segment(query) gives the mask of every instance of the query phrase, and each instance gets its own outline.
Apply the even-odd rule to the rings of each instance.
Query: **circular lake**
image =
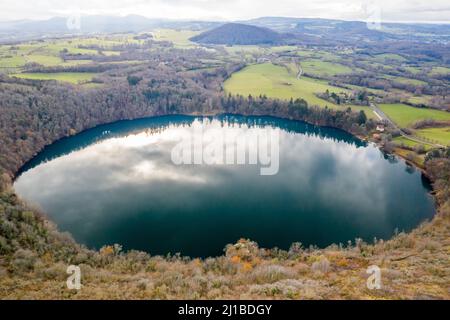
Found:
[[[235,242],[242,237],[252,239],[264,247],[276,247],[287,249],[294,242],[324,247],[333,243],[342,243],[359,238],[369,241],[389,238],[397,231],[409,231],[434,214],[434,205],[429,184],[422,174],[395,157],[385,155],[374,145],[365,143],[340,130],[315,126],[300,122],[267,117],[247,117],[225,115],[214,117],[167,116],[119,122],[98,127],[59,141],[49,146],[23,167],[14,185],[17,194],[26,201],[42,209],[58,226],[60,230],[70,232],[78,242],[97,249],[104,245],[118,243],[129,249],[143,250],[153,254],[180,253],[184,255],[203,257],[221,255],[226,244]],[[188,141],[192,142],[191,164],[187,161],[189,154],[185,146]],[[201,148],[204,157],[198,158],[198,137],[203,137]],[[258,145],[256,164],[252,159],[251,147]],[[239,149],[239,139],[246,141],[248,149]],[[235,152],[235,162],[226,157]],[[218,162],[222,154],[225,158],[224,163]],[[239,153],[245,153],[238,163]],[[270,167],[269,173],[261,174]]]

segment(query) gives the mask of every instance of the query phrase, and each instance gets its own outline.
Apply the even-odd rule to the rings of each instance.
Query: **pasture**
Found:
[[[325,100],[319,98],[314,94],[321,93],[326,91],[338,93],[343,92],[349,92],[349,90],[328,85],[326,82],[306,77],[296,78],[295,74],[290,73],[286,67],[276,65],[269,63],[248,66],[247,67],[231,76],[224,84],[224,89],[227,93],[238,94],[245,96],[251,95],[255,97],[262,95],[266,95],[267,97],[287,100],[291,99],[302,98],[306,100],[310,106],[315,105],[321,107],[327,106],[330,108],[344,110],[349,107],[355,110],[364,110],[369,118],[374,116],[369,107],[359,106],[351,106],[337,105]]]
[[[403,104],[380,104],[379,106],[382,111],[402,128],[406,128],[411,126],[418,121],[430,119],[440,121],[450,121],[450,113],[443,111],[424,108],[419,108],[413,107]]]
[[[428,128],[417,130],[416,133],[419,136],[431,141],[439,144],[444,145],[450,146],[450,126],[448,127],[444,127]]]
[[[69,72],[68,72],[62,72],[58,73],[27,73],[13,74],[12,76],[19,78],[37,80],[53,80],[71,83],[73,84],[77,84],[81,83],[90,82],[96,73]]]
[[[334,63],[318,60],[309,59],[307,60],[301,61],[301,65],[305,73],[314,75],[319,76],[334,76],[334,75],[350,73],[353,72],[351,68],[338,63]]]
[[[191,38],[200,33],[201,32],[195,31],[185,30],[163,29],[158,29],[154,34],[155,40],[160,41],[165,41],[172,42],[176,47],[185,48],[193,48],[198,46],[197,44],[189,40]]]

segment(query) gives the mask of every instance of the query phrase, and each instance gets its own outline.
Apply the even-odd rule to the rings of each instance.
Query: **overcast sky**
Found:
[[[74,13],[116,15],[138,14],[154,18],[218,20],[238,20],[266,16],[309,17],[334,18],[348,20],[364,20],[374,15],[380,15],[382,21],[450,22],[450,0],[444,0],[33,0],[0,0],[0,20],[45,19],[55,16],[68,16]]]

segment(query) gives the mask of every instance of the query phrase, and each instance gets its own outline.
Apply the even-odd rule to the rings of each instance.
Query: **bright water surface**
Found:
[[[374,146],[366,144],[339,130],[317,127],[303,123],[267,117],[222,116],[211,118],[180,116],[168,116],[121,122],[101,126],[55,143],[47,148],[25,166],[15,183],[15,189],[22,198],[42,208],[62,231],[69,231],[76,240],[95,249],[107,244],[120,243],[127,249],[145,250],[153,254],[181,253],[192,256],[213,256],[222,254],[224,246],[241,238],[250,238],[264,247],[277,247],[288,249],[292,242],[322,246],[361,238],[370,241],[375,237],[386,239],[392,236],[396,229],[408,231],[434,215],[434,207],[427,183],[419,173],[399,159],[387,157]],[[215,128],[218,133],[242,133],[249,130],[280,130],[280,155],[279,174],[271,176],[261,176],[258,165],[175,165],[171,160],[171,151],[181,137],[193,133],[193,123],[203,124],[206,129]]]

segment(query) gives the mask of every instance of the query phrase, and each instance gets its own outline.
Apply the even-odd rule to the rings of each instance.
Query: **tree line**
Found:
[[[286,101],[269,99],[264,96],[255,97],[227,96],[220,92],[221,83],[237,66],[219,69],[215,72],[176,72],[169,66],[146,66],[140,69],[125,69],[122,77],[101,88],[88,90],[68,85],[52,82],[0,77],[0,163],[0,169],[12,176],[28,160],[44,147],[58,139],[80,132],[98,125],[119,120],[169,114],[191,114],[232,113],[248,115],[269,115],[298,120],[304,120],[314,124],[339,128],[355,134],[364,134],[374,126],[371,120],[367,120],[364,113],[354,113],[349,110],[337,111],[326,108],[316,108],[308,106],[307,102],[301,99]]]

